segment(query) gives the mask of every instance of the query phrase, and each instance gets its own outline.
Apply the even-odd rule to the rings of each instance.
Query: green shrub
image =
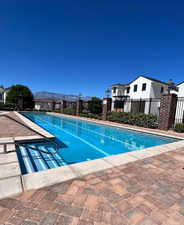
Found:
[[[177,123],[175,126],[175,131],[180,133],[184,133],[184,123]]]
[[[76,115],[76,110],[73,108],[65,108],[64,110],[63,108],[63,113],[66,114],[72,115]]]
[[[110,112],[108,115],[108,120],[114,122],[122,123],[132,125],[149,128],[158,128],[158,122],[157,117],[153,115],[149,115],[141,113],[135,113],[117,112]]]
[[[97,119],[101,119],[101,115],[97,114],[89,113],[81,113],[80,116],[83,117]]]

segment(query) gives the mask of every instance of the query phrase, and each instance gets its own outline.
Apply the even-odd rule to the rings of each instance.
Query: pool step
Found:
[[[21,157],[19,157],[19,160],[21,160],[21,168],[23,173],[31,173],[35,172],[49,169],[54,168],[60,167],[61,166],[66,165],[66,164],[58,154],[49,155],[49,154],[44,153],[36,151],[34,151],[29,148],[29,146],[31,147],[38,148],[38,146],[37,146],[33,144],[29,144],[31,145],[27,145],[27,147],[20,146],[19,149],[20,150],[19,153]],[[39,145],[39,148],[40,150],[49,151],[55,151],[51,147],[47,148],[44,145],[42,146]]]

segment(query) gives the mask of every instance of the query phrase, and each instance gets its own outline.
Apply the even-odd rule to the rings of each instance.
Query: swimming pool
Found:
[[[54,151],[54,146],[50,143],[46,142],[30,143],[26,145],[26,148],[20,146],[17,152],[21,168],[23,174],[59,167],[67,164],[71,164],[106,157],[112,155],[124,153],[169,143],[178,141],[175,139],[130,130],[113,127],[71,118],[52,115],[44,113],[37,113],[27,112],[22,115],[24,115],[31,120],[55,136],[56,136],[56,141],[60,144],[60,149],[57,154],[49,155],[44,153],[33,151],[29,149],[30,146],[51,152]]]

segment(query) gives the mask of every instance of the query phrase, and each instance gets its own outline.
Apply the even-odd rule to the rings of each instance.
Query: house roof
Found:
[[[184,81],[183,81],[178,84],[176,85],[178,86],[184,83]]]
[[[140,75],[137,77],[132,81],[126,84],[119,84],[121,83],[111,85],[111,87],[115,86],[119,86],[117,85],[121,86],[125,86],[129,85],[140,77],[142,77],[149,80],[159,83],[166,85],[168,85],[168,83],[166,82],[164,82],[160,80],[150,77],[142,75]]]
[[[147,76],[143,75],[139,75],[139,76],[129,83],[130,84],[134,81],[140,77],[142,77],[149,80],[159,83],[166,85],[168,85],[168,83],[166,82],[164,82],[160,80]]]
[[[116,83],[118,84],[115,84],[111,85],[111,87],[116,86],[126,86],[126,84]]]

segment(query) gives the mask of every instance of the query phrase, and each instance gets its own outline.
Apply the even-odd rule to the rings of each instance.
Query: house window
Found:
[[[146,83],[143,83],[142,86],[142,91],[145,91],[146,89]]]
[[[137,85],[134,85],[134,92],[137,92]]]
[[[161,93],[165,92],[164,91],[164,87],[161,87]]]
[[[131,93],[130,92],[130,87],[127,87],[127,94]]]
[[[116,93],[117,87],[113,87],[113,93]]]

